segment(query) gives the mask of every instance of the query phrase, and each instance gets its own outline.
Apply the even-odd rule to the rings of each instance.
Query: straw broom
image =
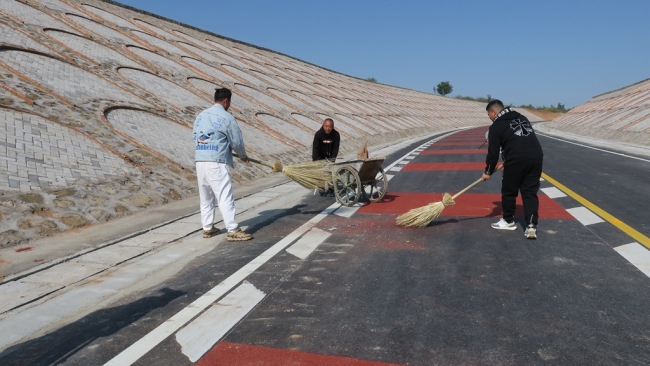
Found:
[[[325,168],[331,163],[325,159],[284,167],[281,172],[287,177],[295,182],[308,189],[319,189],[326,188],[328,184],[332,181],[332,175],[330,171]]]
[[[442,201],[431,203],[425,206],[413,209],[397,217],[396,221],[397,225],[409,227],[416,227],[421,228],[425,227],[430,223],[439,217],[445,207],[450,206],[455,204],[455,199],[462,194],[476,185],[481,182],[481,178],[480,178],[453,196],[448,193],[444,193],[443,196]],[[503,164],[502,164],[494,171],[497,171],[503,168]]]
[[[277,160],[272,164],[248,157],[248,161],[271,168],[273,172],[282,172],[285,176],[306,188],[311,190],[326,187],[327,183],[332,181],[331,173],[324,168],[330,163],[326,160],[321,160],[293,165],[285,167],[284,168],[279,160]],[[236,153],[233,152],[233,156],[239,157]]]

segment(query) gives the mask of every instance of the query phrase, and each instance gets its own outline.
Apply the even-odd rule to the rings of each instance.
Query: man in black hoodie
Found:
[[[334,121],[330,118],[325,119],[321,128],[316,133],[313,140],[312,159],[313,161],[327,159],[330,161],[334,161],[338,155],[340,140],[340,135],[334,128]]]
[[[504,171],[502,181],[502,196],[503,218],[498,222],[491,225],[494,229],[516,230],[517,226],[514,220],[517,194],[520,190],[524,207],[526,224],[525,236],[530,239],[537,239],[536,229],[538,222],[538,211],[539,203],[537,195],[540,185],[540,179],[542,171],[543,151],[530,123],[525,116],[509,108],[505,108],[502,102],[498,100],[491,100],[486,108],[489,117],[493,122],[488,131],[488,153],[486,159],[486,167],[482,177],[483,181],[488,180],[496,168],[498,162],[500,149],[503,150]]]

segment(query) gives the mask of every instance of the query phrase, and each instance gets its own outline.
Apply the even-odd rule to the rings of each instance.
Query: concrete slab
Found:
[[[152,249],[145,247],[131,246],[121,245],[117,244],[86,254],[71,262],[80,263],[98,263],[110,266],[114,266],[121,263],[150,251]]]
[[[0,285],[0,314],[26,303],[33,301],[58,290],[64,286],[60,285],[42,284],[34,283],[27,283],[19,281],[14,281]],[[5,333],[0,331],[4,338]]]
[[[279,197],[281,194],[279,192],[275,192],[267,190],[260,192],[253,195],[254,196],[264,197],[268,197],[272,198]]]
[[[170,234],[152,233],[150,232],[119,242],[119,245],[124,246],[131,246],[147,248],[153,248],[158,246],[163,245],[178,239],[180,237],[176,234]]]
[[[68,286],[107,269],[107,265],[99,263],[82,263],[74,261],[70,261],[53,267],[26,277],[20,280],[20,282],[29,283]]]
[[[185,236],[191,233],[200,231],[202,229],[201,226],[200,221],[194,222],[180,222],[176,221],[153,230],[148,233],[153,235],[157,234],[161,234],[174,235],[178,238]]]

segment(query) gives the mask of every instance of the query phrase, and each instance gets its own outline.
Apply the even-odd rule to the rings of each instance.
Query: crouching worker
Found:
[[[339,152],[340,134],[334,128],[334,121],[330,118],[325,119],[321,128],[316,133],[313,140],[312,159],[314,161],[325,159],[331,162],[334,162]]]

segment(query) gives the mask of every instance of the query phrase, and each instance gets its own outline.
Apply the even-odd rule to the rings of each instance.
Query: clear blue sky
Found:
[[[441,81],[448,81],[455,87],[452,95],[491,96],[509,104],[555,105],[559,102],[568,107],[574,107],[588,101],[591,97],[650,78],[650,0],[627,0],[611,1],[593,0],[493,1],[463,0],[376,1],[248,0],[212,1],[198,0],[122,0],[121,3],[241,41],[280,52],[341,73],[362,78],[374,77],[381,83],[429,92]]]

